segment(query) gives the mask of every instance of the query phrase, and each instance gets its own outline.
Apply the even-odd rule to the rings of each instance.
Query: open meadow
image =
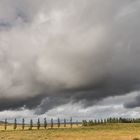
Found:
[[[1,128],[0,135],[0,140],[139,140],[140,136],[140,124],[136,123],[122,123],[124,124],[118,123],[120,124],[105,124],[97,125],[90,127],[83,127],[79,125],[80,126],[73,126],[73,128],[68,127],[64,128],[65,127],[55,128],[55,126],[52,130],[51,128],[43,129],[43,127],[38,130],[35,128],[31,129],[33,130],[28,130],[28,128],[25,128],[25,130],[21,130],[19,125],[17,129],[18,130],[12,130],[12,126],[7,129],[6,131]]]

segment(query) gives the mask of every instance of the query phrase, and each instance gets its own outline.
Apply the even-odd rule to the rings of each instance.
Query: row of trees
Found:
[[[140,123],[140,119],[139,118],[133,119],[135,118],[131,119],[133,118],[123,118],[119,117],[121,118],[113,118],[101,119],[95,120],[97,119],[93,120],[88,120],[90,121],[84,120],[82,122],[82,126],[92,126],[98,124],[114,123]]]
[[[68,125],[72,128],[74,123],[75,124],[78,126],[79,122],[78,121],[74,122],[73,122],[71,117],[69,121],[65,119],[64,120],[60,120],[58,117],[58,119],[54,121],[53,118],[51,119],[49,123],[48,123],[46,118],[44,118],[44,122],[42,123],[41,124],[39,117],[36,123],[35,124],[31,118],[30,122],[28,123],[29,124],[25,123],[25,119],[23,118],[21,123],[17,123],[17,119],[15,117],[14,122],[13,124],[12,122],[13,128],[15,131],[19,125],[23,131],[25,128],[25,126],[29,128],[29,130],[32,130],[33,127],[35,127],[39,130],[41,127],[45,129],[50,128],[48,127],[52,128],[56,127],[60,128],[60,126],[66,127]],[[100,124],[115,123],[140,123],[140,119],[136,119],[124,118],[108,118],[108,119],[88,120],[90,121],[84,120],[82,122],[82,126],[91,126]],[[7,126],[11,124],[9,123],[8,122],[6,118],[4,124],[4,129],[7,130]]]
[[[50,128],[53,128],[55,124],[55,127],[61,128],[60,127],[62,124],[65,128],[66,127],[68,123],[72,129],[73,124],[75,124],[75,123],[74,121],[73,123],[72,118],[71,116],[70,121],[67,121],[65,118],[62,122],[58,117],[57,121],[54,122],[53,117],[50,121],[50,123],[48,123],[46,118],[44,118],[44,122],[41,124],[40,120],[38,117],[37,123],[33,123],[33,120],[31,119],[29,124],[27,124],[29,125],[25,124],[25,120],[23,117],[22,122],[23,123],[17,123],[17,119],[15,117],[13,125],[13,129],[16,130],[18,125],[21,126],[22,130],[24,130],[25,126],[28,126],[30,131],[31,130],[32,130],[33,127],[37,127],[38,131],[40,128],[40,127],[44,127],[44,129],[45,129],[50,126]],[[7,119],[5,119],[4,125],[4,129],[6,130],[8,125]],[[78,120],[76,123],[78,125]]]

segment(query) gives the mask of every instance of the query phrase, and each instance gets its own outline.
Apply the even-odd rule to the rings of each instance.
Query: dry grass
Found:
[[[10,130],[10,126],[8,131],[1,130],[0,133],[0,140],[47,140],[45,139],[50,140],[139,140],[140,136],[140,124],[108,124],[106,125],[99,125],[91,127],[80,127],[82,126],[71,128],[62,128],[56,129],[58,128],[43,130],[45,129],[37,130],[35,129],[31,130],[27,130],[27,128],[23,131],[22,132],[21,127],[18,126],[18,130]],[[13,128],[11,125],[11,129]]]

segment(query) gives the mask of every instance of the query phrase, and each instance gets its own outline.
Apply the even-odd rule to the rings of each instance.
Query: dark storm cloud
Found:
[[[90,106],[96,103],[100,100],[110,96],[114,96],[123,95],[133,91],[140,90],[140,48],[139,29],[140,21],[139,17],[140,11],[140,2],[136,0],[135,1],[129,0],[106,0],[79,0],[75,1],[73,0],[50,0],[29,0],[22,1],[20,0],[2,0],[0,3],[0,110],[11,109],[17,109],[24,106],[31,109],[37,108],[36,113],[42,113],[58,105],[65,104],[69,102],[83,102],[85,107]]]
[[[124,102],[124,107],[129,108],[133,108],[140,107],[140,96],[138,94],[137,96],[131,99],[130,99],[129,103],[128,100],[125,104]]]
[[[18,99],[1,99],[0,102],[0,111],[6,110],[21,109],[19,108],[24,107],[29,109],[33,109],[38,105],[39,105],[41,101],[43,98],[43,96],[41,95],[34,97],[26,99],[27,100],[22,99],[24,100],[19,100],[18,102]]]

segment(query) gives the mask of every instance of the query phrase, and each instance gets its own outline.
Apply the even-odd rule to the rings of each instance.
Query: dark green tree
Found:
[[[31,118],[30,122],[30,126],[29,129],[32,130],[33,124],[33,120]]]
[[[25,125],[25,121],[23,117],[22,122],[22,130],[24,130]]]
[[[53,118],[51,118],[51,128],[53,128]]]
[[[94,122],[96,126],[97,123],[97,120],[95,118]]]
[[[109,123],[112,123],[112,118],[110,116],[109,121]]]
[[[70,119],[70,126],[72,129],[73,124],[72,120],[72,116]]]
[[[66,127],[66,119],[64,119],[64,127]]]
[[[99,118],[97,123],[100,124],[100,121]]]
[[[5,119],[4,128],[6,131],[7,127],[7,119]]]
[[[37,126],[38,131],[40,128],[40,119],[38,117]]]
[[[77,127],[79,123],[77,119],[76,123]]]
[[[58,122],[57,123],[59,129],[60,126],[60,119],[58,117]]]
[[[17,126],[17,121],[15,117],[14,124],[14,125],[13,129],[16,130]]]
[[[107,119],[107,123],[110,123],[110,119],[108,117]]]
[[[44,127],[46,130],[47,126],[47,121],[45,117],[44,119]]]
[[[82,122],[82,126],[87,126],[88,124],[86,120],[83,120]]]
[[[107,122],[106,118],[105,120],[104,118],[104,124],[108,123]]]
[[[100,123],[103,124],[103,119],[102,120],[101,118]]]
[[[88,122],[88,126],[93,126],[94,125],[93,120],[89,120]]]

